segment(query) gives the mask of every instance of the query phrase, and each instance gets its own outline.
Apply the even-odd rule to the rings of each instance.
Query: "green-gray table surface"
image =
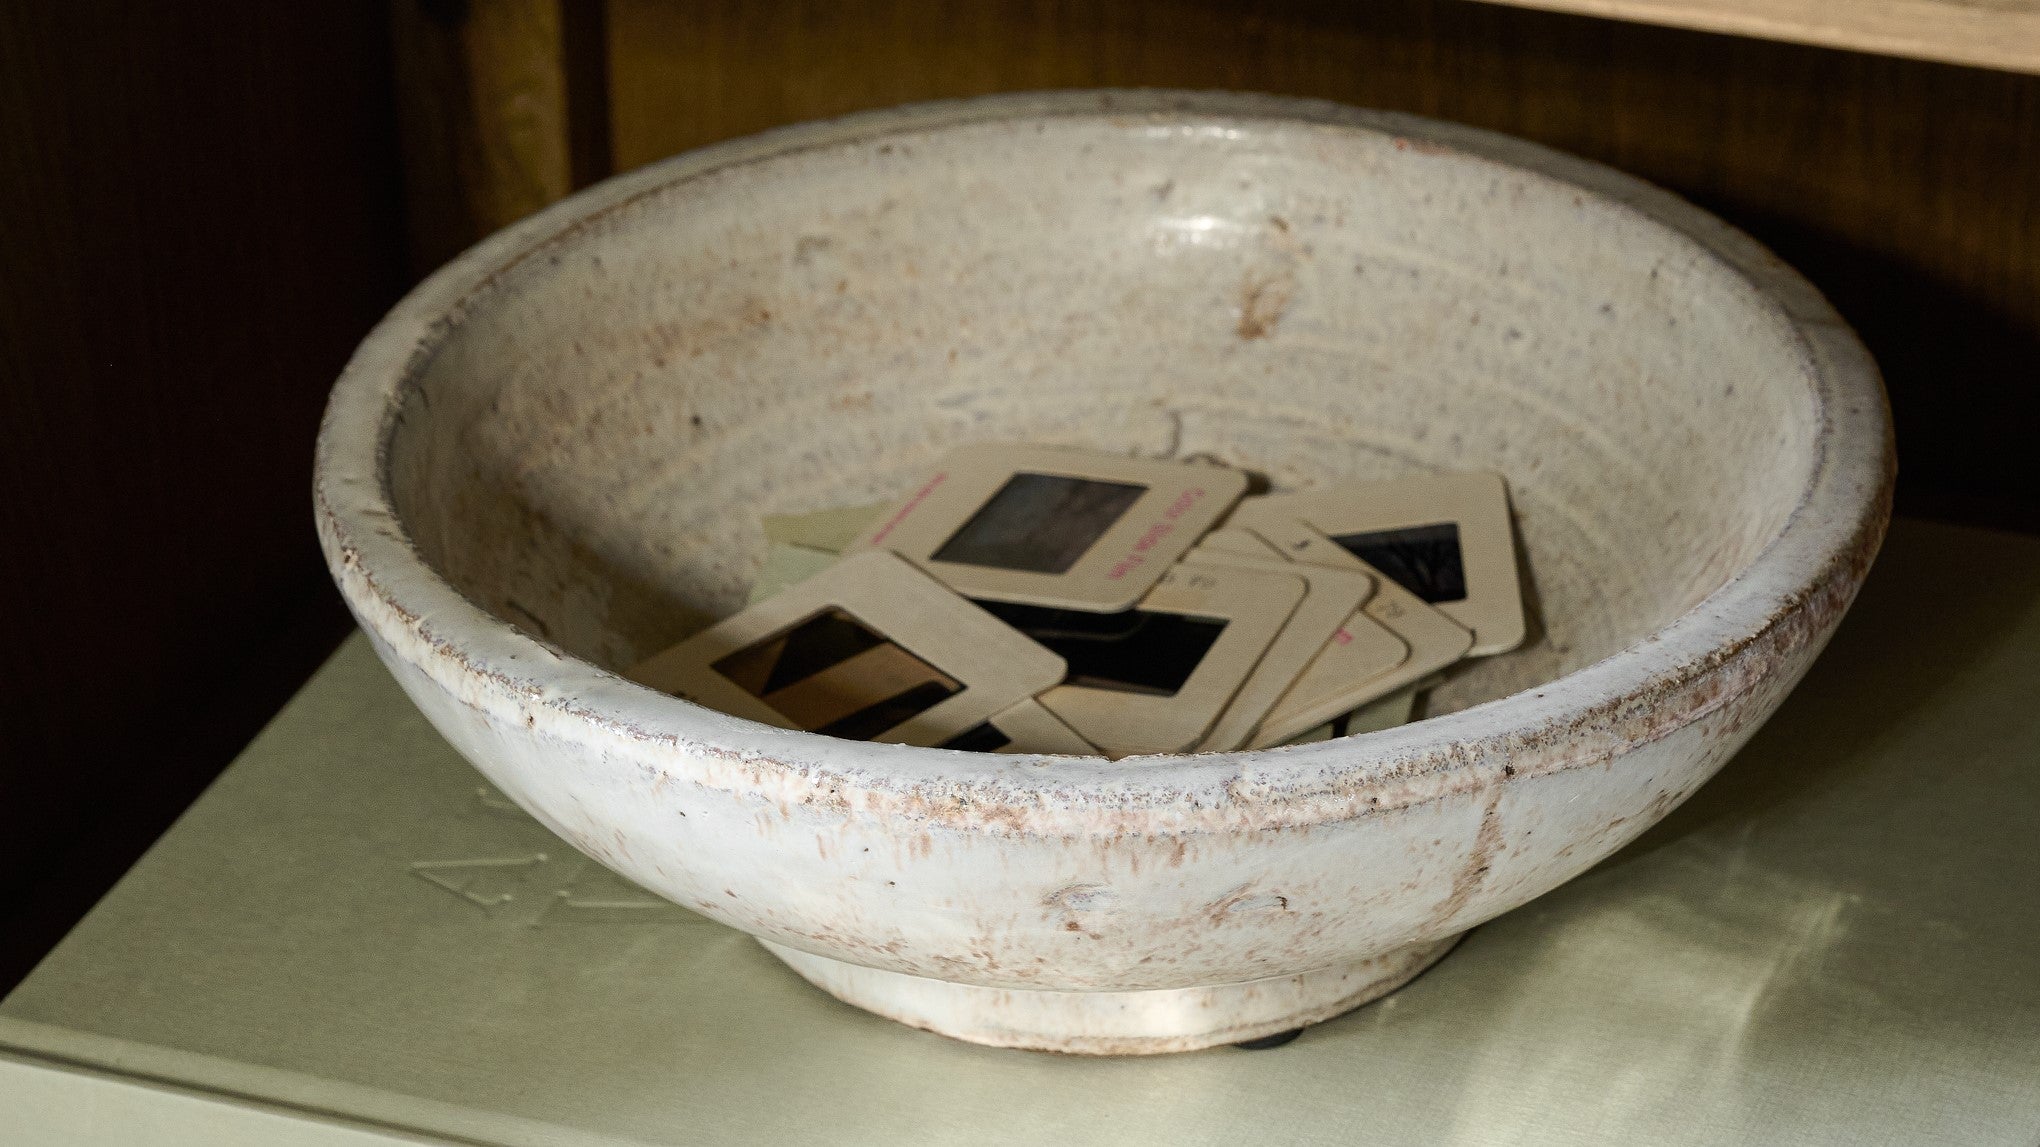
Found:
[[[1855,610],[1799,690],[1722,774],[1644,838],[1581,878],[1475,931],[1442,964],[1388,999],[1322,1025],[1281,1049],[1098,1060],[979,1048],[903,1027],[845,1006],[812,989],[742,935],[649,897],[581,858],[495,794],[425,723],[356,635],[0,1009],[0,1143],[343,1144],[446,1141],[512,1144],[1555,1143],[2040,1143],[2040,540],[1901,520]]]

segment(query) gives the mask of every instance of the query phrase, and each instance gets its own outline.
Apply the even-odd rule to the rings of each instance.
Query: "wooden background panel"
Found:
[[[874,0],[870,3],[610,0],[606,38],[615,165],[623,169],[705,143],[795,121],[917,100],[1031,88],[1141,86],[1264,90],[1418,112],[1510,132],[1615,165],[1678,191],[1757,235],[1813,279],[1857,327],[1886,370],[1900,427],[1901,508],[1914,513],[2040,530],[2040,469],[2024,464],[2025,440],[2040,410],[2040,78],[1444,0],[1103,0],[1099,2]]]
[[[391,18],[399,106],[395,127],[402,142],[408,237],[413,268],[421,275],[441,265],[476,240],[601,177],[609,170],[606,79],[602,64],[602,9],[590,0],[393,0]]]
[[[348,619],[322,567],[309,513],[312,441],[327,391],[354,344],[405,285],[387,17],[378,5],[301,5],[235,0],[196,5],[136,5],[97,0],[0,0],[0,490],[0,600],[7,610],[0,668],[0,993],[113,882],[285,701],[346,631]]]

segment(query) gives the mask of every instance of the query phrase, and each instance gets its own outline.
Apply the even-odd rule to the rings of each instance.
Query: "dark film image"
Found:
[[[943,748],[976,752],[995,752],[1011,744],[1011,739],[989,722],[983,722],[953,737],[939,746]]]
[[[1064,658],[1068,665],[1067,683],[1091,688],[1158,696],[1173,696],[1181,689],[1225,629],[1227,621],[1179,614],[1137,610],[1106,614],[1006,603],[978,602],[984,608]]]
[[[938,561],[1055,575],[1068,571],[1108,528],[1118,521],[1147,489],[1141,485],[1021,472],[1013,476],[931,558]]]
[[[1457,523],[1448,523],[1336,536],[1331,540],[1430,604],[1464,600],[1467,594]]]
[[[784,633],[724,657],[713,665],[714,670],[753,694],[801,729],[852,740],[865,740],[885,732],[960,691],[959,683],[839,609],[814,616]]]

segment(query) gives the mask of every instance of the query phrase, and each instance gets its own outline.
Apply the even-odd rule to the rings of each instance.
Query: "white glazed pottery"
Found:
[[[1836,627],[1880,544],[1895,463],[1875,366],[1816,291],[1753,242],[1672,196],[1600,167],[1484,131],[1312,102],[1227,95],[1070,92],[922,106],[791,128],[690,153],[608,181],[484,241],[419,286],[366,340],[336,386],[318,445],[315,511],[332,574],[384,660],[425,714],[494,783],[571,843],[644,887],[758,937],[802,975],[845,1000],[909,1023],[982,1043],[1094,1053],[1175,1051],[1274,1034],[1371,1000],[1419,972],[1465,930],[1582,872],[1688,797],[1777,706]],[[1523,650],[1472,664],[1433,696],[1433,719],[1383,732],[1275,750],[1119,760],[998,756],[840,741],[731,718],[631,684],[615,672],[741,604],[765,549],[759,516],[894,497],[945,449],[995,439],[1173,456],[1211,454],[1297,488],[1440,468],[1491,469],[1508,476],[1538,625]]]

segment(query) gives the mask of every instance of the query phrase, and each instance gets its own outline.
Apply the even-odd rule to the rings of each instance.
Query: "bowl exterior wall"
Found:
[[[1830,607],[1817,627],[1794,626],[1794,648],[1753,650],[1700,690],[1669,698],[1647,736],[1627,743],[1558,730],[1483,769],[1435,787],[1419,776],[1340,797],[1353,815],[1244,832],[1180,830],[1160,816],[1144,827],[1110,806],[1058,810],[1086,835],[1007,832],[928,811],[922,817],[863,811],[816,799],[773,799],[773,785],[702,784],[729,764],[656,741],[592,741],[557,713],[536,706],[523,722],[496,720],[376,639],[376,651],[429,721],[499,789],[579,850],[647,889],[737,929],[804,952],[885,970],[987,987],[1125,991],[1227,984],[1348,964],[1457,934],[1572,879],[1640,834],[1704,784],[1776,709],[1827,640],[1843,611]],[[745,767],[769,772],[779,765],[761,759]]]
[[[1783,701],[1842,619],[1882,540],[1894,468],[1888,421],[1873,364],[1818,294],[1761,249],[1685,204],[1602,169],[1462,129],[1397,119],[1397,129],[1433,134],[1600,189],[1704,243],[1785,313],[1811,356],[1821,430],[1809,489],[1781,492],[1792,520],[1757,558],[1671,624],[1613,655],[1531,690],[1396,730],[1266,752],[1120,761],[986,757],[830,740],[741,722],[640,688],[531,636],[464,599],[420,555],[388,499],[388,443],[428,340],[474,283],[591,208],[572,201],[489,241],[419,289],[365,345],[338,387],[321,440],[316,496],[321,542],[342,593],[400,684],[447,739],[510,797],[570,843],[627,878],[711,918],[801,952],[888,971],[990,987],[1126,992],[1230,984],[1332,968],[1452,936],[1572,878],[1638,835],[1709,779]],[[1077,107],[1122,97],[1060,95],[888,113],[814,135]],[[1141,96],[1137,100],[1341,121],[1367,115],[1299,102],[1240,97]],[[654,170],[584,194],[617,197],[661,178]]]

